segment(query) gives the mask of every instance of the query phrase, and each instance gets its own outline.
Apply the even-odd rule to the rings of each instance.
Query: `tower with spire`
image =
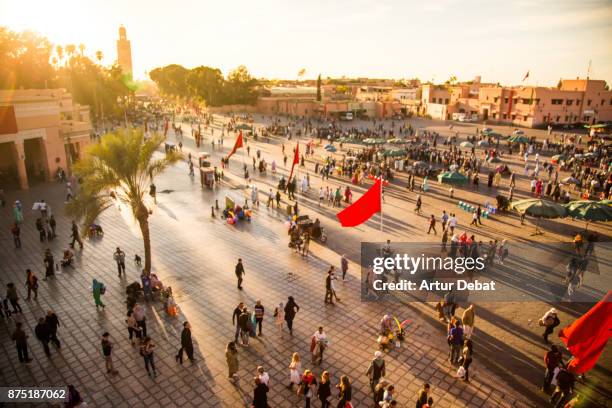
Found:
[[[124,74],[129,74],[130,76],[133,72],[132,63],[131,44],[129,40],[127,39],[127,35],[125,27],[122,24],[119,29],[119,38],[117,41],[117,58],[118,64],[121,68]]]

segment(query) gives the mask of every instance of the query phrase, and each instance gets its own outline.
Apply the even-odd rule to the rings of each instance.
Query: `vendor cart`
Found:
[[[210,154],[206,152],[202,152],[202,154],[198,157],[198,161],[199,167],[210,167],[211,165],[209,159],[210,158]]]
[[[214,171],[212,168],[208,167],[200,167],[200,174],[201,188],[205,187],[212,188],[214,184]]]

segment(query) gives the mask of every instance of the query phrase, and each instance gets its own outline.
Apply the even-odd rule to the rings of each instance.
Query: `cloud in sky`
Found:
[[[137,76],[160,65],[178,63],[189,67],[204,65],[219,67],[225,72],[243,63],[257,76],[294,78],[301,68],[306,68],[306,77],[314,77],[320,72],[324,76],[417,77],[442,81],[453,75],[465,80],[481,73],[484,80],[517,83],[528,68],[540,84],[553,84],[561,77],[585,76],[589,59],[593,59],[593,76],[612,81],[612,3],[608,0],[452,0],[420,1],[386,0],[284,1],[278,0],[246,1],[179,0],[172,3],[140,0],[91,0],[87,1],[61,0],[46,2],[31,0],[0,0],[0,24],[15,29],[31,28],[59,43],[85,43],[89,53],[101,48],[109,64],[116,58],[115,43],[118,25],[125,24],[132,43],[134,64]]]

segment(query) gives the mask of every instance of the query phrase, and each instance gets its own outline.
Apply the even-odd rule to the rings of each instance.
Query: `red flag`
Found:
[[[606,296],[585,314],[569,326],[562,329],[559,333],[560,338],[574,357],[568,364],[568,370],[580,374],[584,373],[593,368],[606,345],[607,341],[612,334],[612,291],[609,291]]]
[[[524,76],[522,80],[523,83],[527,78],[528,78],[530,74],[529,69]]]
[[[288,180],[288,182],[290,181],[292,176],[295,165],[299,163],[299,143],[298,141],[294,154],[294,158],[292,164],[292,166]]]
[[[148,131],[148,126],[147,121],[145,121],[144,125],[144,129],[145,135]]]
[[[164,137],[168,136],[167,135],[168,130],[169,126],[168,120],[166,120],[164,126]]]
[[[239,135],[236,140],[235,144],[233,148],[229,154],[226,158],[227,161],[235,152],[236,152],[238,148],[242,148],[243,146],[243,138],[242,131],[240,131]]]
[[[381,212],[381,204],[382,182],[379,178],[372,187],[360,198],[353,204],[336,215],[343,227],[350,227],[357,226],[366,221],[376,213]]]

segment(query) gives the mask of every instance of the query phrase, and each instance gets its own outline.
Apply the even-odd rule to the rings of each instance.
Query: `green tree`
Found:
[[[218,69],[204,66],[200,66],[189,71],[186,81],[190,94],[203,101],[210,106],[219,106],[223,104],[225,98],[223,86],[224,86],[224,80],[222,72]]]
[[[245,66],[241,65],[228,74],[225,84],[225,94],[227,98],[226,101],[227,104],[250,104],[254,103],[257,97],[257,93],[254,91],[258,83],[256,79],[252,77]]]
[[[316,88],[316,99],[317,101],[321,101],[322,100],[321,85],[322,85],[321,80],[321,75],[319,74],[317,79]]]
[[[164,136],[157,134],[145,141],[143,132],[137,130],[127,130],[104,135],[99,143],[91,145],[85,158],[76,163],[74,170],[83,180],[79,193],[66,207],[68,214],[82,222],[86,230],[101,213],[117,203],[129,207],[140,228],[143,240],[145,259],[144,271],[148,274],[151,270],[151,240],[148,220],[151,213],[146,204],[146,196],[153,178],[182,157],[178,152],[171,152],[162,158],[154,158],[154,153],[164,141]]]
[[[173,96],[184,98],[188,97],[188,89],[186,80],[189,70],[180,65],[172,64],[167,66],[153,69],[149,74],[150,78],[156,83],[163,94]]]
[[[50,62],[52,50],[52,46],[46,38],[39,36],[32,32],[26,31],[20,33],[11,31],[4,27],[0,27],[0,89],[37,88],[44,88],[50,86],[54,76],[54,71]]]

